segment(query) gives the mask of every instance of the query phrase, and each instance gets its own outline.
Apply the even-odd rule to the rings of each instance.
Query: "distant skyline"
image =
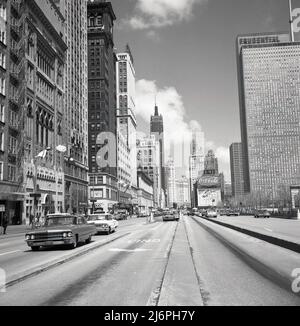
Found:
[[[154,113],[155,97],[156,93],[160,113],[164,115],[166,137],[174,139],[190,129],[190,124],[201,127],[204,132],[207,146],[206,150],[213,149],[219,159],[220,171],[225,173],[226,181],[230,181],[230,162],[229,147],[232,143],[241,141],[235,43],[239,34],[280,31],[289,31],[289,15],[288,0],[183,0],[111,0],[117,19],[114,38],[117,50],[122,51],[128,42],[132,50],[137,76],[137,104],[138,130],[149,134],[150,115]]]

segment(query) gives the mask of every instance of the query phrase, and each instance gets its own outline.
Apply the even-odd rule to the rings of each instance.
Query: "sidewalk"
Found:
[[[17,236],[23,234],[27,233],[26,232],[31,230],[31,227],[30,227],[26,225],[17,225],[19,226],[14,225],[10,225],[7,227],[6,234],[7,235],[3,235],[3,229],[4,228],[0,227],[0,239],[4,237]]]

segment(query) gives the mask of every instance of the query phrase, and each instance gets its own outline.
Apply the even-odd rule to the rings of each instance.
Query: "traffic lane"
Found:
[[[27,245],[24,238],[23,239],[13,240],[9,240],[9,244],[6,246],[0,247],[0,268],[4,269],[8,278],[11,279],[15,275],[46,263],[51,260],[64,257],[64,256],[74,252],[74,254],[82,248],[82,246],[71,251],[63,247],[41,249],[39,252],[33,252]],[[110,235],[100,235],[94,236],[90,245],[84,245],[87,247],[93,246],[95,242],[98,243],[111,240],[129,232],[132,232],[144,227],[146,224],[141,221],[140,222],[120,224],[116,232]]]
[[[146,305],[161,282],[167,259],[167,251],[176,227],[176,223],[168,224],[159,223],[154,225],[148,225],[142,230],[137,231],[130,235],[113,243],[104,246],[86,255],[80,257],[8,288],[6,293],[0,295],[0,305],[28,306],[33,305],[57,306],[78,305],[117,306]]]
[[[300,299],[294,294],[283,289],[257,272],[245,262],[230,248],[226,246],[214,236],[191,218],[186,217],[185,220],[187,232],[190,242],[193,254],[195,265],[200,282],[201,290],[205,305],[210,306],[222,305],[229,306],[275,306],[282,305],[286,306],[293,305],[297,306],[300,305]]]
[[[261,232],[268,235],[273,236],[277,236],[284,239],[296,242],[300,242],[299,236],[300,232],[300,220],[289,220],[272,218],[266,219],[261,218],[257,219],[253,217],[245,216],[240,216],[238,217],[219,217],[218,220],[225,223],[240,227],[244,227],[252,231]]]

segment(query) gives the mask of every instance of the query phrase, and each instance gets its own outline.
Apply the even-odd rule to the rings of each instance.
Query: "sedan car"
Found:
[[[259,210],[255,212],[254,217],[257,218],[270,218],[271,214],[268,211],[264,210]]]
[[[52,214],[47,216],[45,222],[44,227],[27,233],[25,237],[28,246],[34,251],[38,251],[42,247],[48,247],[59,246],[63,245],[73,249],[76,248],[79,243],[90,243],[94,234],[95,236],[96,230],[96,226],[88,224],[83,216],[77,216],[70,214]]]
[[[100,214],[93,214],[88,216],[88,224],[93,225],[95,225],[97,232],[97,234],[102,233],[110,234],[111,233],[116,231],[118,227],[119,224],[117,220],[115,220],[111,214],[107,214],[104,213]]]
[[[217,218],[218,216],[217,212],[214,210],[208,210],[206,213],[206,217],[209,218]]]
[[[179,213],[177,211],[173,211],[169,210],[171,211],[166,211],[163,216],[163,220],[164,222],[169,221],[179,221],[180,217]]]

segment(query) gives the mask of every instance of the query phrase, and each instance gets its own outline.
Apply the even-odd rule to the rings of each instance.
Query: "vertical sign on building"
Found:
[[[296,42],[300,41],[300,0],[289,0],[290,5],[291,19],[291,25],[292,41],[294,41]]]

